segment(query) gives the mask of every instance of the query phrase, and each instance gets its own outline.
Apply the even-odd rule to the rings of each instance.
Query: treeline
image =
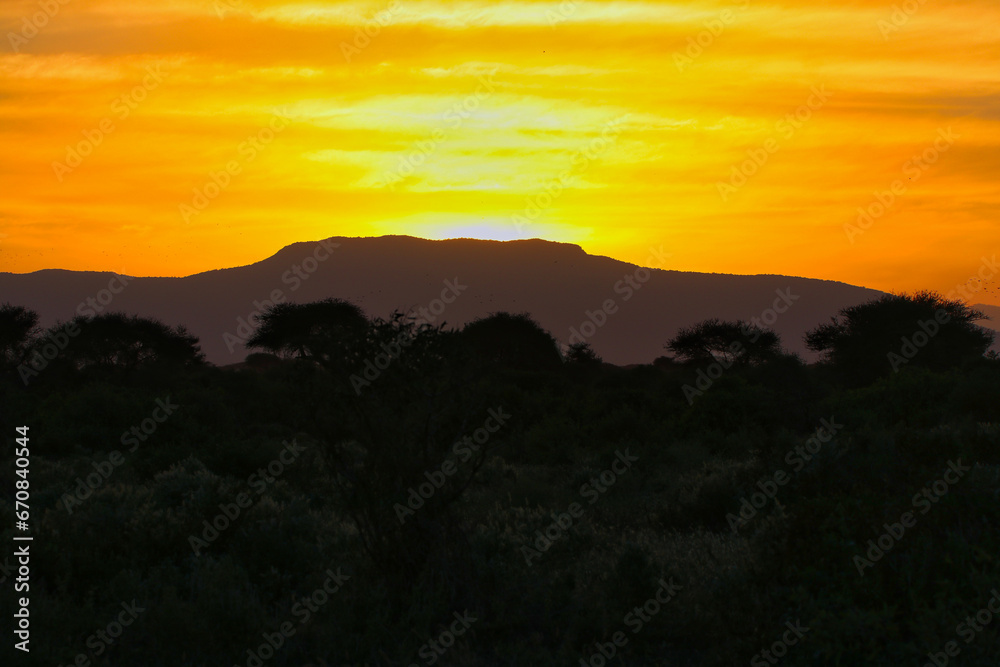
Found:
[[[919,664],[955,637],[955,627],[1000,578],[1000,538],[992,528],[1000,519],[1000,362],[989,350],[993,333],[976,325],[982,314],[932,294],[887,297],[846,309],[805,336],[821,361],[810,365],[785,351],[776,332],[748,322],[709,320],[664,337],[665,356],[633,369],[606,365],[586,343],[564,348],[526,314],[495,313],[453,330],[401,314],[373,319],[343,300],[278,305],[263,313],[247,344],[257,351],[232,370],[209,365],[185,329],[121,314],[72,319],[43,331],[34,312],[17,306],[0,306],[0,429],[12,439],[15,425],[32,426],[32,600],[38,664],[73,664],[79,656],[111,665],[259,665],[598,664],[715,666],[760,662],[789,627],[808,628],[781,664]],[[110,646],[90,647],[87,640],[131,601],[147,611]],[[999,640],[987,632],[962,647],[963,665],[994,665]],[[942,495],[911,507],[911,499],[951,469],[964,472]],[[13,526],[13,498],[0,495],[0,522]],[[917,528],[895,529],[908,508],[918,517]],[[457,617],[463,634],[439,644]],[[635,613],[657,599],[656,614]],[[302,600],[323,590],[323,605]]]
[[[356,389],[362,388],[406,350],[421,348],[433,339],[436,352],[476,363],[537,370],[554,369],[563,363],[594,364],[602,361],[587,342],[564,346],[526,314],[493,313],[455,331],[397,311],[389,319],[369,318],[355,305],[337,298],[315,302],[277,304],[262,312],[246,347],[263,351],[247,359],[251,366],[279,360],[302,360],[331,371],[349,373]],[[995,332],[975,324],[988,317],[963,303],[926,292],[911,295],[890,295],[839,311],[829,322],[804,334],[809,350],[821,353],[821,361],[849,383],[865,384],[910,365],[936,371],[965,366],[989,355]],[[181,326],[172,327],[152,319],[118,313],[76,317],[45,330],[39,329],[37,313],[23,307],[6,304],[0,306],[0,355],[6,370],[14,368],[25,385],[49,366],[78,370],[93,368],[187,367],[205,364],[197,340]],[[780,337],[771,329],[747,322],[710,319],[680,331],[664,345],[673,355],[650,361],[661,368],[674,363],[746,367],[780,362],[792,364],[795,357],[783,351]]]

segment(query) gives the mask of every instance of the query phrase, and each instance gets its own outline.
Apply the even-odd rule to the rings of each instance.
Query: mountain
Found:
[[[1000,306],[996,306],[983,304],[976,304],[972,307],[984,313],[989,319],[985,321],[981,321],[977,322],[980,326],[992,329],[998,333],[991,349],[1000,353]]]
[[[247,352],[238,339],[246,335],[252,315],[274,298],[303,302],[338,296],[358,304],[371,316],[386,316],[394,309],[427,308],[428,315],[455,327],[494,311],[528,312],[562,342],[586,339],[606,361],[617,364],[646,363],[666,353],[662,345],[681,328],[711,317],[726,319],[758,318],[781,334],[786,349],[808,356],[802,341],[804,332],[832,317],[841,308],[879,296],[881,292],[837,282],[776,275],[728,275],[648,269],[602,256],[588,255],[579,246],[533,239],[503,242],[463,239],[436,241],[400,236],[367,238],[334,237],[320,242],[296,243],[255,264],[175,278],[152,277],[120,278],[110,273],[45,270],[27,274],[0,273],[0,300],[30,307],[40,314],[43,325],[104,309],[155,317],[171,325],[183,324],[199,338],[209,361],[222,365],[241,361]],[[669,259],[653,254],[647,263],[661,266]]]
[[[987,326],[995,330],[1000,330],[1000,306],[996,306],[983,304],[975,304],[974,308],[981,311],[990,318],[988,321],[980,322],[978,323],[982,326]]]

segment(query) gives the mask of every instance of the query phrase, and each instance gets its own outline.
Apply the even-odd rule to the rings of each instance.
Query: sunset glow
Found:
[[[254,262],[293,242],[329,237],[402,234],[432,238],[540,238],[577,243],[589,252],[643,264],[653,246],[670,254],[671,269],[731,273],[776,273],[837,280],[884,290],[954,289],[1000,249],[1000,7],[994,0],[886,2],[806,2],[496,1],[291,2],[272,0],[51,0],[0,4],[0,142],[0,271],[22,272],[56,268],[175,276]],[[983,291],[973,301],[1000,305],[1000,292]]]

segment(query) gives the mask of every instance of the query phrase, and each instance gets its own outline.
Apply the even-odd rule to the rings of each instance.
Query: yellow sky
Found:
[[[876,2],[644,2],[379,0],[375,2],[285,2],[273,0],[6,0],[0,7],[0,271],[26,272],[46,268],[113,270],[136,275],[179,275],[257,261],[292,242],[344,235],[406,234],[425,237],[542,238],[579,243],[589,252],[641,263],[662,244],[675,269],[735,273],[780,273],[838,280],[886,290],[953,289],[1000,249],[1000,7],[995,0]],[[1000,304],[997,291],[975,300]]]

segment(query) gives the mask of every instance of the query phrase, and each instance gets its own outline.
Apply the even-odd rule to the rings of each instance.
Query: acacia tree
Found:
[[[949,300],[936,293],[924,291],[911,295],[885,295],[862,304],[843,308],[831,321],[808,332],[804,339],[809,349],[822,354],[822,360],[834,366],[852,380],[860,382],[870,381],[910,364],[934,370],[946,370],[983,357],[994,340],[994,333],[974,323],[988,317],[958,300]]]
[[[552,369],[561,365],[562,359],[556,340],[526,313],[514,314],[506,312],[497,312],[470,322],[462,329],[461,337],[477,357],[484,362],[524,369]]]
[[[486,461],[488,452],[505,440],[505,428],[490,433],[487,441],[469,440],[502,405],[490,403],[467,349],[457,343],[459,334],[397,312],[387,319],[375,318],[357,344],[358,362],[352,375],[334,373],[322,374],[321,392],[306,400],[316,400],[316,425],[327,461],[334,472],[333,487],[339,502],[356,527],[361,545],[373,564],[402,590],[429,566],[461,585],[474,563],[461,550],[467,539],[453,509]]]
[[[445,576],[472,580],[460,575],[463,567],[474,565],[459,553],[466,537],[452,510],[487,459],[488,446],[455,448],[487,418],[491,406],[475,387],[478,382],[468,349],[459,343],[459,334],[401,312],[368,321],[358,307],[344,300],[328,299],[306,304],[278,303],[261,314],[258,327],[248,340],[246,346],[315,363],[296,367],[302,382],[299,399],[320,444],[338,505],[355,526],[360,546],[373,566],[393,584],[388,589],[400,593],[432,564],[447,563]],[[409,490],[428,485],[433,477],[432,493],[414,496]],[[500,441],[499,435],[490,437],[490,446]],[[441,471],[447,464],[450,475]]]
[[[344,367],[357,356],[358,343],[366,334],[370,324],[361,309],[348,301],[332,298],[304,304],[280,303],[269,307],[259,318],[258,328],[247,341],[246,347],[261,349],[280,356],[308,359],[328,367]]]
[[[201,351],[198,338],[188,333],[184,326],[171,327],[155,319],[120,313],[107,313],[89,317],[77,316],[71,322],[73,328],[78,331],[71,342],[59,355],[76,368],[97,367],[133,369],[156,364],[168,364],[174,367],[204,364],[204,356]],[[55,335],[67,326],[63,324],[58,324],[49,331],[49,335]]]
[[[742,320],[726,321],[712,318],[681,330],[664,346],[681,360],[691,362],[706,362],[721,360],[728,364],[745,365],[760,364],[778,357],[782,353],[779,335],[771,330]]]

